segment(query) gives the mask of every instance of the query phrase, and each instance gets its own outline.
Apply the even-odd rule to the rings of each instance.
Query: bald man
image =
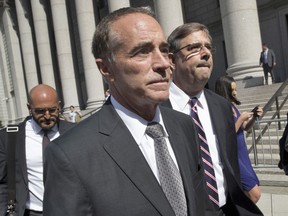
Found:
[[[30,115],[23,122],[19,124],[19,131],[16,135],[16,167],[16,202],[15,211],[17,216],[35,216],[42,215],[42,208],[44,188],[43,181],[43,138],[48,143],[64,133],[74,125],[73,123],[63,121],[59,119],[59,114],[61,106],[56,90],[48,85],[40,84],[31,89],[29,93],[27,105]],[[8,146],[6,129],[5,130],[0,131],[0,215],[5,215],[7,207],[8,184],[7,181],[7,147]]]

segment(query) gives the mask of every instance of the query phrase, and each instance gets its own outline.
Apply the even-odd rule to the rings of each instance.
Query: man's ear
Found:
[[[62,104],[61,106],[62,102],[60,101],[58,101],[58,104],[59,112],[62,111]]]
[[[26,104],[29,111],[30,116],[32,113],[31,107],[29,103]]]
[[[100,58],[96,58],[96,61],[95,59],[98,68],[103,77],[108,81],[112,81],[114,78],[114,77],[109,67],[109,63],[108,60],[107,60]]]
[[[170,63],[170,66],[173,71],[175,68],[175,57],[173,53],[169,53],[168,55]]]

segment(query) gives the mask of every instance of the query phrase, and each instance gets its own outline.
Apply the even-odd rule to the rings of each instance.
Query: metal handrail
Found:
[[[252,128],[252,133],[248,133],[246,133],[246,138],[247,138],[252,134],[253,138],[254,141],[255,139],[255,146],[257,145],[262,138],[262,137],[265,133],[267,131],[268,127],[271,123],[271,122],[266,125],[260,132],[258,137],[256,138],[255,134],[253,134],[253,130],[255,133],[255,128],[258,124],[259,127],[259,122],[263,122],[261,121],[267,112],[267,111],[271,109],[271,108],[275,101],[276,103],[276,110],[274,114],[272,115],[271,120],[275,119],[276,115],[279,120],[280,118],[280,110],[282,109],[286,102],[288,98],[288,95],[285,97],[280,106],[279,105],[278,97],[282,95],[283,90],[285,89],[288,84],[288,80],[285,80],[279,88],[266,104],[263,108],[264,113],[263,114],[261,118],[257,119],[258,123]],[[249,154],[253,149],[253,144],[248,150]],[[281,128],[281,124],[280,126],[278,121],[278,126],[280,130]]]

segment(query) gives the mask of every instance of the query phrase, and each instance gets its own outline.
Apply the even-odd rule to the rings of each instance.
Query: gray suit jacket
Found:
[[[267,63],[269,67],[273,67],[274,65],[275,63],[276,65],[276,57],[274,51],[272,49],[268,49],[267,58]],[[260,65],[261,63],[264,64],[264,52],[262,51],[260,55]]]
[[[24,215],[25,205],[29,195],[28,184],[27,166],[26,162],[25,141],[25,129],[26,121],[31,117],[27,117],[23,122],[19,124],[19,132],[16,133],[17,138],[17,142],[15,147],[16,149],[16,156],[15,154],[16,162],[16,215],[20,216]],[[7,134],[5,129],[0,131],[0,215],[2,216],[6,212],[7,206],[7,159],[6,161],[7,153]],[[75,125],[69,122],[61,121],[59,123],[59,132],[61,135],[69,129]]]
[[[204,88],[204,93],[207,100],[213,128],[215,131],[219,146],[219,150],[220,156],[224,169],[224,175],[227,183],[228,195],[230,204],[234,211],[233,216],[241,215],[250,216],[263,215],[256,205],[244,194],[240,181],[240,173],[238,161],[237,139],[235,129],[235,125],[232,111],[231,106],[226,99],[216,94],[210,90]],[[206,210],[206,215],[214,215],[214,208],[212,205],[212,203],[206,194],[207,201]],[[172,108],[170,101],[167,101],[161,105]]]
[[[60,216],[64,215],[75,216],[83,215],[88,216],[96,215],[111,216],[125,216],[129,215],[138,216],[175,216],[175,215],[160,186],[133,137],[124,123],[108,100],[100,111],[80,123],[70,131],[47,147],[45,154],[46,159],[44,168],[45,176],[44,216]],[[196,141],[196,137],[191,119],[187,116],[162,106],[161,111],[165,126],[169,135],[169,139],[177,160],[184,185],[189,215],[204,215],[204,202],[203,171],[200,162]]]

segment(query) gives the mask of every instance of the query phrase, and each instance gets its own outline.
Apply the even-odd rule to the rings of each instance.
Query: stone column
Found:
[[[13,23],[9,14],[10,10],[6,8],[3,13],[2,17],[4,32],[5,36],[3,45],[5,54],[6,64],[8,65],[7,70],[6,84],[7,86],[7,96],[9,105],[14,107],[15,112],[12,114],[12,118],[17,122],[22,121],[28,114],[28,110],[26,105],[27,101],[26,92],[25,82],[23,74],[22,62],[21,57],[19,41],[16,33],[13,27]]]
[[[184,23],[183,16],[181,1],[179,0],[168,0],[170,1],[164,0],[154,0],[155,5],[155,9],[157,17],[163,29],[166,36],[168,37],[173,30]]]
[[[130,5],[130,1],[128,0],[108,0],[109,13],[110,12],[112,12],[118,9],[125,7],[129,7]]]
[[[25,16],[25,12],[23,7],[20,1],[15,1],[16,10],[20,36],[22,51],[23,58],[24,62],[25,72],[27,84],[27,87],[29,90],[38,84],[37,70],[36,66],[34,48],[32,37],[31,28],[28,20]]]
[[[76,0],[75,2],[76,6],[77,16],[79,31],[83,61],[84,68],[85,72],[85,79],[86,83],[88,100],[87,103],[87,109],[97,107],[103,104],[104,96],[104,89],[102,76],[99,71],[96,65],[95,60],[91,51],[91,45],[93,34],[95,30],[95,26],[93,6],[92,1],[86,1],[84,5],[82,0]]]
[[[66,9],[65,0],[50,0],[54,27],[55,36],[57,51],[57,56],[59,64],[60,74],[62,86],[64,101],[64,109],[70,106],[70,105],[79,106],[77,90],[75,79],[75,75],[74,70],[72,54],[69,29]]]
[[[55,89],[55,81],[53,69],[53,64],[51,54],[50,43],[46,15],[44,10],[44,6],[40,3],[40,0],[32,0],[34,1],[29,1],[31,2],[31,6],[33,17],[34,26],[36,38],[40,68],[41,75],[43,83],[51,86]]]
[[[243,1],[231,0],[220,0],[221,14],[227,55],[228,61],[228,68],[227,73],[234,77],[240,87],[249,87],[263,84],[263,71],[261,67],[259,67],[259,58],[261,50],[261,40],[258,16],[256,0],[247,0]]]
[[[7,50],[8,50],[6,38],[5,34],[1,32],[0,37],[0,82],[1,80],[0,87],[0,105],[1,103],[0,112],[0,118],[2,122],[3,125],[7,125],[9,123],[13,123],[8,121],[16,118],[16,110],[14,104],[14,99],[11,94],[10,91],[10,86],[11,80],[9,74],[10,72],[11,74],[10,68],[9,70],[10,66],[9,59]],[[2,20],[0,20],[0,28],[4,30],[4,26]],[[0,16],[4,15],[1,13],[1,8],[0,10]]]

